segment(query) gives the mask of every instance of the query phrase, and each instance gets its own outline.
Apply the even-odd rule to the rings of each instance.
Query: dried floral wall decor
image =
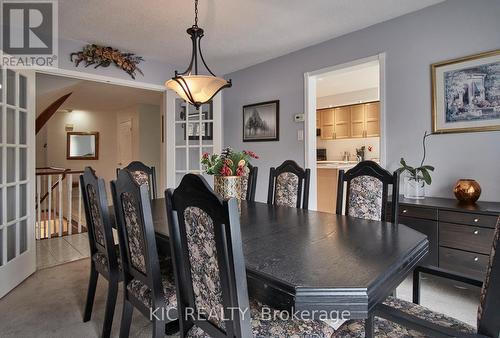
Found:
[[[80,51],[76,52],[70,54],[70,60],[75,63],[77,68],[83,60],[86,68],[87,67],[95,64],[94,68],[103,67],[109,67],[113,63],[126,72],[135,80],[136,72],[138,72],[143,75],[142,71],[137,65],[145,59],[132,53],[123,53],[118,50],[111,47],[105,47],[94,44],[89,44]]]

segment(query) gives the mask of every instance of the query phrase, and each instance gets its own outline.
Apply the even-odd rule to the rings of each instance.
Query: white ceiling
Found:
[[[316,44],[423,8],[444,1],[439,0],[266,0],[200,0],[200,25],[206,32],[202,45],[207,62],[216,73],[224,74]],[[190,53],[190,40],[185,30],[193,24],[193,0],[59,0],[59,35],[64,38],[108,45],[138,54],[150,59],[159,60],[181,68],[186,67]]]
[[[153,91],[98,82],[82,80],[65,77],[42,74],[37,74],[36,83],[36,98],[37,116],[53,102],[65,94],[72,92],[72,94],[63,104],[59,110],[70,109],[75,110],[110,111],[114,111],[127,108],[137,104],[150,104],[161,105],[162,93]]]
[[[316,93],[317,97],[322,97],[340,94],[347,93],[379,87],[379,61],[373,61],[358,65],[341,69],[323,74],[317,78]]]

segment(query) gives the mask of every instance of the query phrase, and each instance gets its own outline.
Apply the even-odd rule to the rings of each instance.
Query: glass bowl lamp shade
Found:
[[[221,90],[231,86],[231,82],[219,77],[207,75],[184,75],[186,76],[177,75],[177,76],[167,81],[165,85],[169,89],[174,91],[183,99],[197,107],[209,101]]]
[[[198,26],[198,0],[195,0],[195,21],[193,26],[187,29],[187,33],[190,35],[192,43],[192,53],[190,63],[188,67],[184,72],[180,73],[176,71],[174,77],[165,83],[166,87],[174,91],[185,100],[198,108],[203,104],[211,100],[219,91],[232,85],[231,80],[226,80],[215,75],[206,64],[201,49],[201,39],[204,35],[204,30]],[[200,60],[208,73],[203,75],[198,73],[198,60]]]

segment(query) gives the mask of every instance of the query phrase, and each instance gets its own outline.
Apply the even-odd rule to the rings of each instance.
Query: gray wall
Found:
[[[397,168],[400,157],[404,157],[412,164],[421,160],[421,138],[425,130],[431,130],[431,95],[430,64],[449,59],[500,48],[500,0],[449,0],[444,3],[361,30],[227,75],[233,82],[233,87],[225,90],[223,106],[224,110],[224,144],[239,149],[248,149],[257,152],[262,158],[254,163],[259,166],[259,177],[257,189],[257,199],[262,200],[266,199],[269,167],[290,158],[304,165],[304,143],[297,140],[297,130],[302,129],[304,125],[293,122],[293,115],[304,110],[303,73],[386,52],[387,165],[391,171]],[[500,132],[483,132],[439,135],[428,138],[428,163],[436,167],[433,184],[427,189],[428,195],[450,197],[453,184],[460,177],[476,178],[484,188],[481,200],[500,200]],[[280,99],[280,142],[242,143],[242,105],[274,99]]]

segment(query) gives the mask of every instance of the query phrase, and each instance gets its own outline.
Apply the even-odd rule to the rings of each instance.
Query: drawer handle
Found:
[[[476,256],[474,259],[474,262],[478,262],[479,260],[478,256],[477,258]]]
[[[473,221],[476,223],[480,222],[479,221],[478,217],[477,219],[476,217]]]
[[[479,230],[475,230],[473,233],[475,234],[473,235],[478,235],[479,234]]]
[[[407,209],[403,209],[402,212],[403,213],[407,213],[408,210]]]

